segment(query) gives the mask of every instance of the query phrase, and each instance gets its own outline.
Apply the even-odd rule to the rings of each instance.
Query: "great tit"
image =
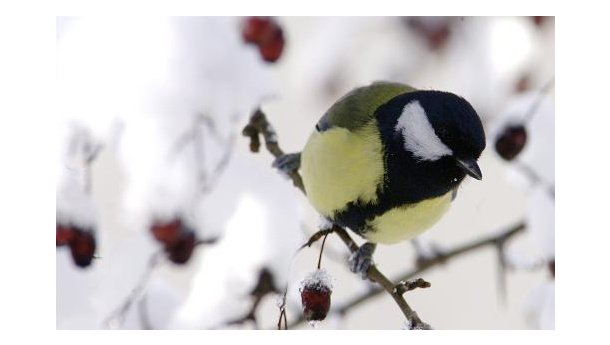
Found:
[[[361,247],[360,255],[352,263],[352,270],[362,272],[367,269],[376,243],[391,244],[413,238],[436,223],[447,211],[466,175],[481,181],[482,174],[477,161],[485,147],[485,135],[481,121],[473,107],[463,98],[448,92],[415,89],[406,85],[387,82],[376,82],[371,85],[354,89],[333,104],[318,122],[298,160],[307,197],[318,212],[333,223],[346,227],[370,242]]]

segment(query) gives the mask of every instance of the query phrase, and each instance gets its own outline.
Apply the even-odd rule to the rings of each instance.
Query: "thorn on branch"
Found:
[[[302,245],[299,249],[300,250],[306,247],[311,247],[311,245],[317,241],[324,236],[325,236],[333,232],[334,232],[334,228],[329,228],[331,229],[327,229],[321,230],[312,235],[306,243]]]

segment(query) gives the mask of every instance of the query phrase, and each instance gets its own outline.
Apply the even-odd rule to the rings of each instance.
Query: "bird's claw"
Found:
[[[300,167],[301,161],[301,153],[296,153],[284,154],[276,158],[273,163],[272,166],[280,171],[285,174],[288,174],[293,171],[297,171]]]
[[[376,244],[371,243],[367,242],[361,246],[358,250],[351,255],[349,259],[349,264],[350,270],[354,273],[360,274],[362,279],[365,280],[369,279],[368,275],[368,271],[370,267],[374,265],[372,257],[376,247]]]

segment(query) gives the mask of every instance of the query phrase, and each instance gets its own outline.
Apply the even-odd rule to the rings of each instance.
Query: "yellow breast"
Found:
[[[312,204],[322,215],[329,216],[345,208],[348,203],[358,200],[364,203],[376,202],[377,196],[376,192],[383,179],[384,169],[382,145],[377,128],[376,120],[374,118],[366,125],[354,132],[338,127],[330,129],[322,133],[314,132],[310,137],[302,153],[301,160],[301,172],[307,196]]]
[[[413,205],[406,205],[391,209],[383,214],[374,218],[367,223],[373,230],[364,233],[364,237],[371,242],[389,244],[397,243],[415,237],[433,225],[446,213],[450,206],[451,202],[451,192],[433,199],[428,199]]]

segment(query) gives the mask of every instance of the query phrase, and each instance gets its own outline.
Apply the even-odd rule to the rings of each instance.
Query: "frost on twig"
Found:
[[[431,330],[433,329],[429,324],[421,322],[422,323],[414,323],[411,319],[407,318],[404,323],[404,330]]]

